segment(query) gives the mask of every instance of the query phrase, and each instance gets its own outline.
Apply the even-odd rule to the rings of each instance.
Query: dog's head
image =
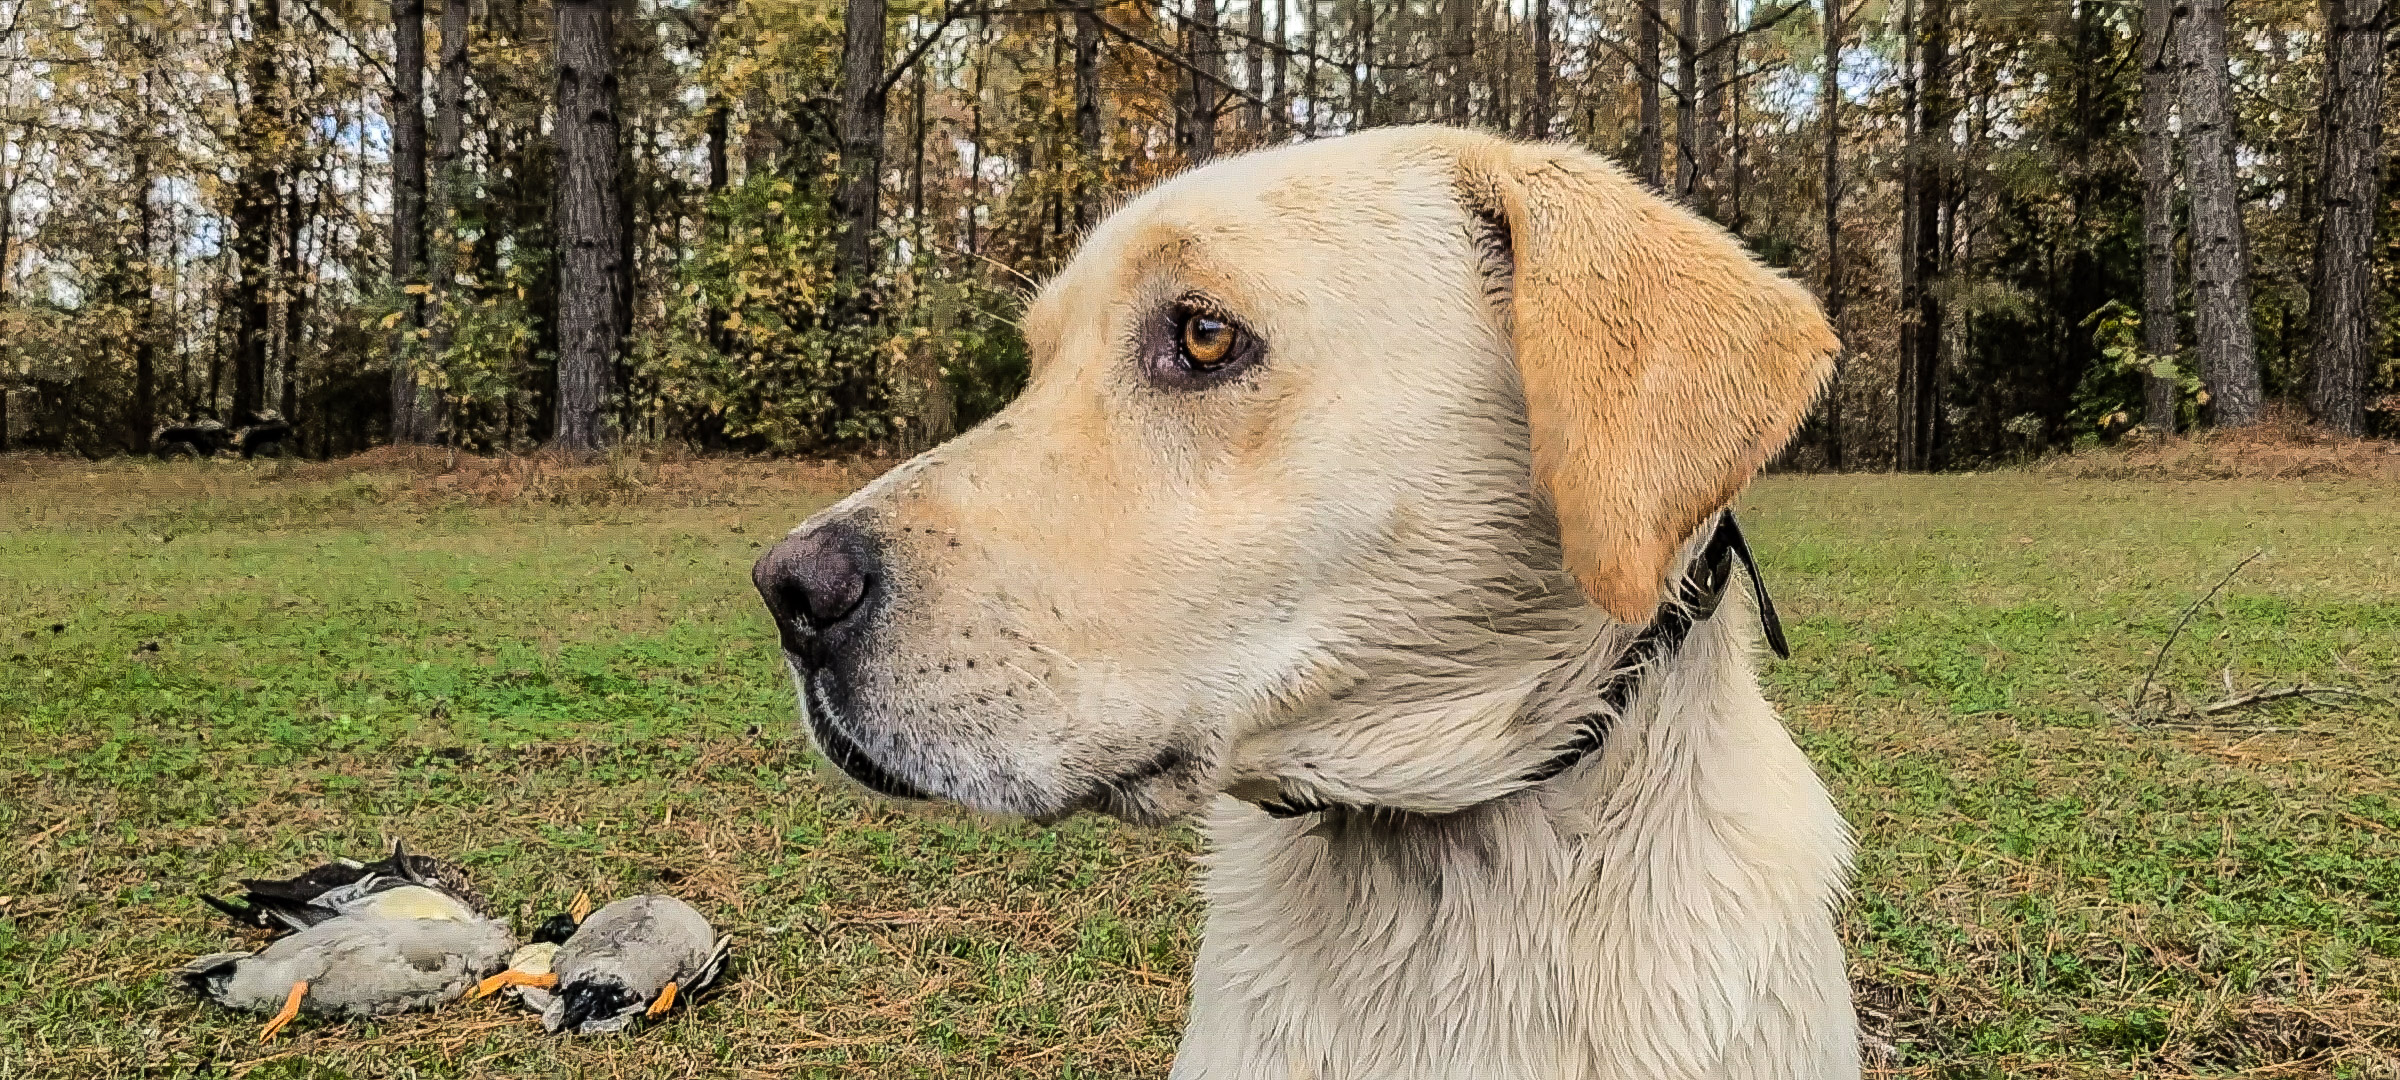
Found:
[[[1440,129],[1384,130],[1227,160],[1160,185],[1107,219],[1031,306],[1023,324],[1036,366],[1026,392],[1000,415],[814,516],[760,561],[754,575],[782,634],[817,744],[836,765],[874,790],[1044,818],[1087,807],[1147,821],[1191,811],[1221,790],[1279,786],[1432,811],[1474,802],[1548,738],[1546,702],[1622,629],[1651,619],[1687,538],[1787,441],[1828,373],[1836,343],[1811,297],[1758,264],[1730,238],[1585,153]]]

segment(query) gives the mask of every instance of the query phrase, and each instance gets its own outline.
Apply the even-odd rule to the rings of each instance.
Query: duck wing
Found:
[[[317,903],[324,894],[353,886],[371,875],[370,868],[353,860],[339,859],[310,869],[294,877],[279,879],[241,879],[236,882],[243,894],[234,901],[202,893],[202,900],[236,923],[246,927],[287,933],[313,926],[339,914],[334,907]]]
[[[495,914],[487,899],[460,864],[433,856],[410,853],[400,839],[394,838],[386,858],[366,866],[368,871],[448,893],[461,901],[483,918],[494,918]]]
[[[460,997],[482,977],[503,967],[515,942],[505,927],[495,922],[349,916],[321,925],[311,932],[326,938],[328,955],[323,974],[309,986],[307,1009],[321,1013],[372,1016],[427,1009]]]

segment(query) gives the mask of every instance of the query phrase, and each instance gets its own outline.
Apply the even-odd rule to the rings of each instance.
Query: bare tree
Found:
[[[2247,243],[2238,189],[2224,0],[2189,0],[2190,21],[2181,40],[2186,62],[2182,81],[2187,183],[2191,205],[2192,267],[2198,371],[2209,396],[2209,415],[2216,426],[2233,427],[2256,423],[2263,415],[2263,389],[2255,349]]]
[[[558,190],[556,200],[561,257],[558,314],[558,386],[554,440],[563,449],[581,452],[597,451],[613,439],[604,413],[613,382],[613,367],[626,335],[631,283],[625,257],[625,218],[619,179],[621,146],[611,0],[553,0],[557,82]]]
[[[404,290],[418,285],[427,261],[424,221],[427,196],[426,126],[424,117],[422,73],[425,67],[424,0],[392,0],[394,55],[391,106],[393,172],[390,271],[393,286]],[[422,324],[423,306],[417,295],[405,296],[405,315],[393,342],[391,361],[391,437],[396,444],[429,442],[435,435],[433,412],[422,399],[412,357],[416,328]]]
[[[887,96],[884,89],[885,34],[887,6],[885,0],[847,0],[839,125],[841,144],[834,203],[844,227],[835,248],[838,271],[853,282],[865,283],[872,277],[876,261],[876,236]]]
[[[2141,144],[2140,167],[2144,182],[2143,265],[2144,269],[2143,318],[2146,351],[2152,358],[2180,361],[2175,249],[2174,197],[2175,189],[2173,115],[2180,50],[2176,44],[2181,28],[2175,0],[2144,0],[2144,23],[2142,39]],[[2145,428],[2171,433],[2176,423],[2177,379],[2152,371],[2144,371]]]
[[[2322,0],[2327,41],[2326,77],[2320,115],[2323,155],[2312,305],[2313,369],[2309,390],[2309,409],[2317,422],[2346,435],[2365,433],[2365,384],[2380,349],[2372,278],[2376,212],[2382,185],[2380,110],[2383,93],[2383,51],[2388,0]]]

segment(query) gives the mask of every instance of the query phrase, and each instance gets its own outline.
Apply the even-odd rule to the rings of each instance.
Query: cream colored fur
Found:
[[[1823,789],[1759,692],[1749,656],[1757,622],[1746,598],[1732,596],[1653,677],[1597,753],[1547,783],[1521,779],[1567,744],[1606,672],[1694,551],[1694,532],[1787,438],[1822,379],[1832,340],[1804,294],[1748,259],[1730,239],[1585,155],[1440,129],[1397,129],[1246,156],[1170,180],[1110,217],[1028,311],[1033,382],[1003,415],[898,469],[802,526],[842,521],[875,538],[880,592],[855,657],[805,675],[821,714],[881,768],[923,791],[988,811],[1051,818],[1089,807],[1146,823],[1205,813],[1209,909],[1178,1080],[1855,1077],[1856,1037],[1834,918],[1850,842]],[[1142,361],[1161,312],[1200,297],[1263,343],[1256,366],[1205,389],[1161,386]],[[1244,801],[1293,797],[1383,807],[1273,820]]]

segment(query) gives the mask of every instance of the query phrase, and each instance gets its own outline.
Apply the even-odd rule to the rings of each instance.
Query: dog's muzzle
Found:
[[[890,797],[923,800],[932,796],[875,761],[862,746],[847,685],[849,658],[861,645],[868,623],[885,598],[882,567],[875,542],[865,532],[846,522],[832,522],[792,535],[768,551],[753,568],[753,580],[774,621],[798,687],[805,717],[820,749],[836,767],[870,789]]]

